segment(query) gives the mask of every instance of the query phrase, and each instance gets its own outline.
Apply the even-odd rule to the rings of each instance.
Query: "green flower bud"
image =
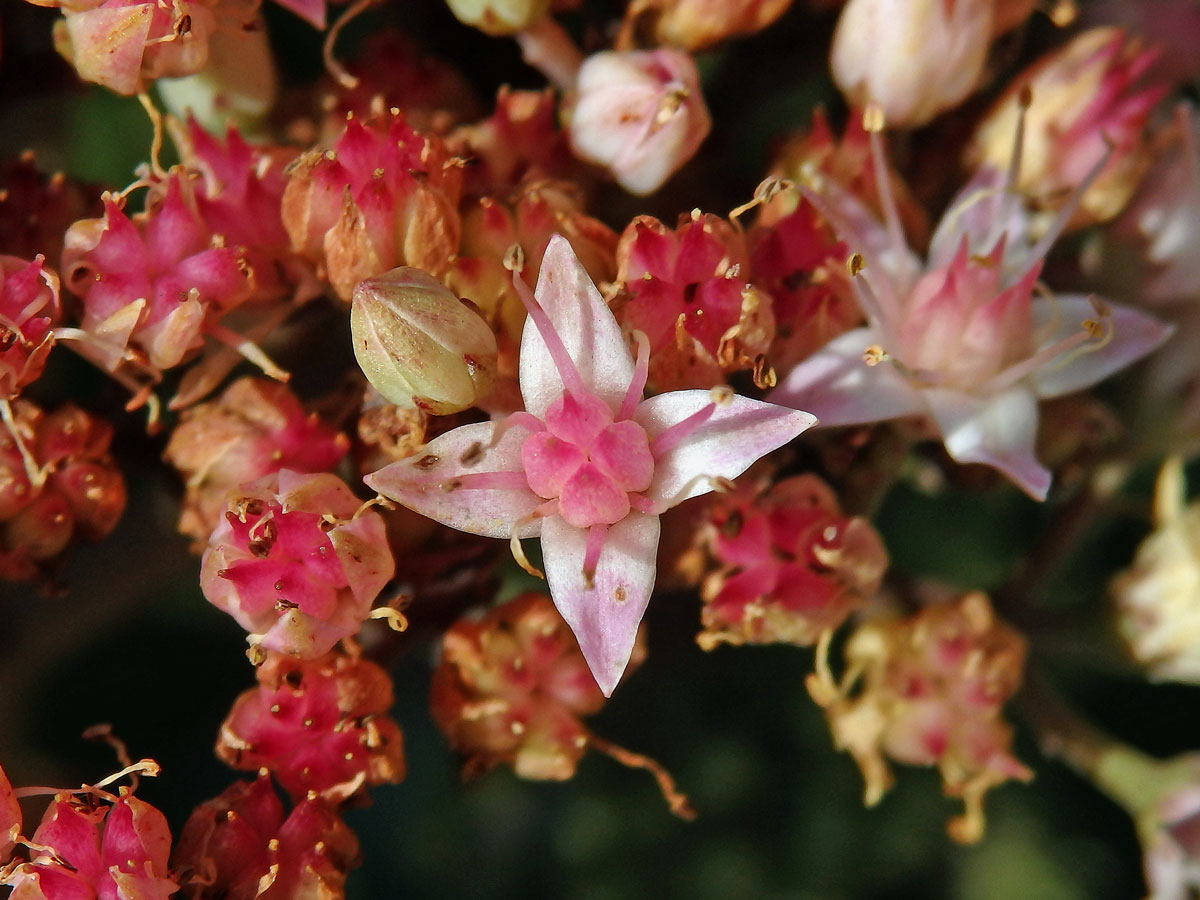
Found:
[[[421,409],[434,414],[449,414],[473,406],[490,388],[497,361],[496,339],[491,329],[471,307],[428,273],[412,267],[400,267],[359,283],[352,293],[351,326],[355,356],[367,379],[387,400],[402,407]]]

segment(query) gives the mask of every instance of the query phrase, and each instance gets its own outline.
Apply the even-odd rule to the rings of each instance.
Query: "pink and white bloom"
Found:
[[[546,577],[554,602],[575,635],[603,694],[610,695],[625,669],[655,580],[660,513],[684,500],[707,492],[816,423],[812,415],[731,394],[728,389],[677,391],[642,400],[648,367],[648,341],[642,336],[635,363],[615,319],[564,237],[555,235],[546,249],[534,299],[518,276],[513,283],[530,313],[520,353],[520,386],[526,409],[503,420],[462,426],[434,439],[422,454],[388,466],[364,479],[370,487],[414,510],[460,530],[515,541],[540,535]]]
[[[1045,499],[1052,474],[1035,456],[1039,400],[1080,391],[1154,350],[1171,334],[1171,327],[1137,311],[1083,295],[1050,295],[1038,282],[1044,257],[1098,171],[1095,167],[1060,212],[1055,225],[1034,244],[1029,238],[1029,219],[1014,185],[1016,165],[1007,174],[984,169],[949,208],[935,233],[927,261],[920,260],[906,244],[899,215],[885,179],[879,179],[886,221],[880,222],[855,198],[831,183],[810,198],[856,254],[851,261],[855,291],[869,324],[840,335],[794,369],[770,398],[812,411],[825,426],[859,424],[916,415],[929,417],[954,461],[989,465],[1004,473],[1033,498]],[[882,137],[872,133],[876,168],[883,167]]]

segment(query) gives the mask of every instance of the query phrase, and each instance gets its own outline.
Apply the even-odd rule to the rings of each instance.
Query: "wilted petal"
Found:
[[[493,423],[478,423],[460,427],[438,437],[413,457],[392,464],[363,478],[366,484],[383,495],[419,513],[458,530],[496,538],[510,538],[518,521],[531,515],[536,507],[546,502],[531,491],[525,479],[520,450],[528,432],[518,426],[507,431],[495,447],[488,449],[494,427]],[[529,522],[516,531],[520,537],[533,537],[539,533],[540,522]],[[488,487],[486,475],[496,475],[495,485]]]
[[[645,495],[656,501],[679,501],[711,491],[712,483],[701,476],[735,478],[759,458],[785,444],[817,422],[809,413],[735,395],[729,402],[716,407],[712,415],[655,461],[653,480]],[[637,407],[633,417],[645,430],[651,442],[669,428],[713,403],[710,391],[691,390],[673,392],[652,397]]]
[[[554,234],[544,254],[535,296],[558,333],[586,388],[604,400],[614,412],[618,409],[633,377],[633,360],[615,318],[565,238]],[[526,410],[543,419],[550,404],[561,397],[564,389],[563,382],[540,334],[532,322],[527,322],[522,339],[520,359],[520,384]]]
[[[1162,346],[1175,328],[1133,308],[1104,301],[1108,313],[1108,327],[1112,329],[1111,339],[1104,345],[1087,346],[1083,352],[1077,351],[1064,366],[1055,360],[1032,375],[1038,397],[1047,398],[1061,396],[1091,386]],[[1084,321],[1099,318],[1091,301],[1086,295],[1057,295],[1051,299],[1037,299],[1033,301],[1034,327],[1038,330],[1049,327],[1048,323],[1054,323],[1056,329],[1043,342],[1048,345],[1067,337],[1080,329]]]
[[[943,434],[946,451],[959,463],[981,463],[998,469],[1036,500],[1044,500],[1051,481],[1051,473],[1037,460],[1034,452],[1038,421],[1037,399],[1028,389],[1019,387],[990,397],[982,398],[951,390],[929,390],[924,393],[931,412]]]
[[[557,515],[543,521],[541,543],[546,576],[555,605],[574,633],[591,671],[605,696],[610,696],[625,670],[633,649],[638,628],[654,587],[660,526],[659,517],[632,512],[627,517],[609,528],[590,588],[586,581],[583,568],[589,531],[571,526]]]
[[[874,329],[860,328],[841,335],[791,371],[780,386],[767,396],[771,402],[810,411],[822,426],[848,425],[887,420],[924,411],[924,404],[919,393],[894,366],[885,362],[871,367],[864,362],[864,352],[881,340]]]

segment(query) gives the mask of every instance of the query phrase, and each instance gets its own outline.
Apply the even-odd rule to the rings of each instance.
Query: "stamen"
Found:
[[[644,389],[648,376],[649,342],[648,336],[640,330],[634,330],[633,336],[637,344],[637,354],[633,376],[622,403],[617,419],[619,421],[631,418],[638,405],[642,400]]]
[[[670,427],[654,438],[650,445],[651,454],[656,460],[672,450],[704,423],[715,413],[717,406],[716,402],[710,402],[696,412]]]
[[[982,390],[990,393],[1004,389],[1037,370],[1044,368],[1057,357],[1063,356],[1051,369],[1057,369],[1069,364],[1081,354],[1101,349],[1112,339],[1113,331],[1107,311],[1098,310],[1098,318],[1082,321],[1080,330],[1040,350],[1024,360],[1009,367],[987,381]]]
[[[690,479],[676,494],[664,501],[654,501],[640,493],[631,492],[627,495],[631,508],[640,513],[659,516],[688,499],[699,484],[706,484],[707,489],[717,493],[728,493],[735,489],[734,482],[726,477],[701,474]]]
[[[1036,260],[1043,259],[1065,229],[1078,208],[1083,196],[1109,162],[1115,150],[1114,145],[1105,138],[1106,150],[1099,160],[1088,172],[1059,211],[1049,228],[1042,236],[1032,250],[1029,258]]]
[[[583,573],[586,585],[589,590],[594,588],[594,576],[607,534],[609,526],[604,524],[597,524],[589,527],[583,569]]]
[[[883,329],[891,334],[895,329],[894,325],[899,319],[898,311],[889,290],[887,303],[883,302],[873,289],[865,272],[862,255],[855,253],[847,262],[847,270],[852,277],[851,286],[862,311]]]
[[[519,535],[521,530],[524,526],[537,520],[558,514],[559,499],[552,499],[533,510],[533,512],[514,523],[513,530],[510,540],[510,550],[515,560],[524,571],[533,576],[544,580],[545,576],[543,572],[531,564],[523,549]]]
[[[369,619],[386,619],[389,626],[393,631],[402,632],[406,630],[408,626],[408,620],[402,613],[393,608],[384,606],[370,610]]]
[[[650,772],[656,781],[672,813],[680,818],[689,821],[695,819],[696,813],[686,795],[678,790],[672,777],[663,766],[656,761],[643,755],[634,753],[602,739],[593,733],[589,733],[586,740],[590,746],[628,767],[639,768]]]
[[[566,389],[580,395],[589,393],[586,389],[573,360],[565,347],[555,327],[520,276],[514,271],[512,280],[514,288],[539,332],[547,348]]]
[[[889,238],[895,252],[901,257],[906,252],[908,247],[895,199],[891,189],[890,176],[887,169],[886,152],[883,141],[884,117],[882,108],[875,104],[869,104],[864,110],[862,122],[864,130],[867,132],[871,151],[874,176]]]

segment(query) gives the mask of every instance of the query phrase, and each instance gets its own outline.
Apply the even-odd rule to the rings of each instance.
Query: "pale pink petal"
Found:
[[[654,587],[660,526],[659,517],[633,512],[609,528],[590,588],[585,578],[584,565],[588,531],[570,526],[558,515],[543,521],[541,539],[544,569],[554,603],[574,633],[591,671],[604,695],[609,697],[622,676],[632,652],[638,628]]]
[[[874,329],[860,328],[841,335],[791,371],[780,386],[767,395],[771,402],[812,412],[822,426],[852,425],[887,420],[925,411],[920,394],[894,366],[884,361],[872,367],[864,363],[864,353],[868,347],[881,344],[880,336]]]
[[[1044,500],[1051,481],[1051,472],[1036,459],[1035,449],[1038,421],[1037,398],[1025,387],[1016,387],[1005,392],[982,398],[953,390],[933,389],[924,392],[930,410],[943,434],[946,450],[952,458],[961,463],[980,463],[998,469],[1034,499]]]
[[[784,445],[815,423],[816,419],[809,413],[736,395],[727,403],[716,407],[711,417],[698,425],[672,448],[655,461],[653,480],[645,494],[654,501],[677,502],[706,493],[712,489],[711,477],[734,478],[762,456]],[[673,392],[652,397],[637,407],[633,417],[645,430],[651,441],[669,428],[710,405],[712,401],[710,391],[691,390]]]
[[[439,436],[413,457],[389,465],[365,477],[364,481],[371,489],[419,513],[458,530],[491,537],[509,538],[519,521],[529,516],[545,501],[530,490],[524,478],[520,449],[529,432],[517,427],[510,428],[494,448],[487,449],[494,427],[493,423],[479,423],[463,426]],[[540,532],[540,521],[524,523],[516,532],[521,537],[534,537]],[[499,482],[499,486],[486,486],[489,480]]]
[[[1106,344],[1087,346],[1084,351],[1075,351],[1064,366],[1056,359],[1032,375],[1037,396],[1044,398],[1060,396],[1086,388],[1122,369],[1161,346],[1171,334],[1174,327],[1130,307],[1104,301],[1107,308],[1112,337]],[[1042,342],[1043,347],[1078,332],[1083,321],[1099,319],[1091,301],[1086,295],[1057,295],[1050,299],[1039,298],[1033,301],[1034,325],[1040,338],[1052,322],[1055,330]]]
[[[579,372],[585,387],[605,401],[614,412],[618,410],[633,377],[634,361],[615,318],[565,238],[554,234],[544,254],[535,294],[538,301],[557,330],[566,349]],[[540,334],[531,321],[527,321],[523,334],[520,357],[520,386],[526,409],[539,418],[544,418],[547,408],[563,394],[563,382]]]

